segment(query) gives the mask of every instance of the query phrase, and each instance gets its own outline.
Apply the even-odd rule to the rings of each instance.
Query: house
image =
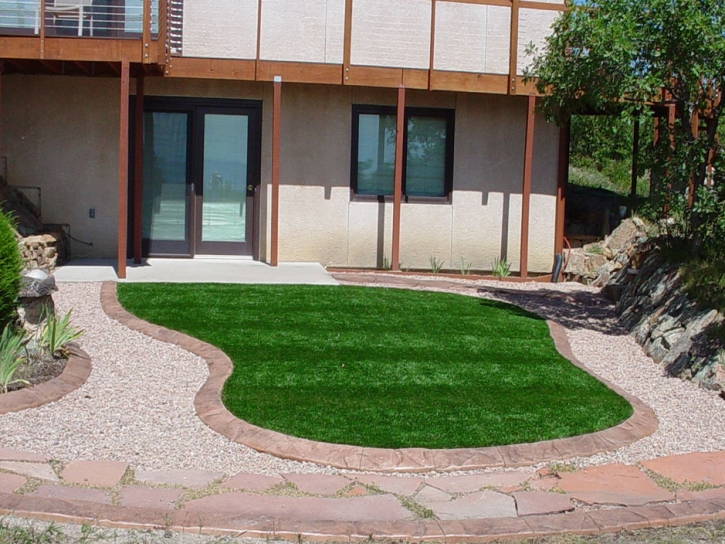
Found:
[[[0,156],[7,156],[10,185],[40,187],[44,222],[70,225],[74,237],[94,243],[93,257],[118,258],[120,277],[125,275],[126,257],[157,256],[246,255],[275,265],[279,261],[316,261],[328,266],[429,268],[432,257],[455,269],[462,260],[477,269],[490,269],[494,258],[506,258],[520,274],[548,272],[563,243],[563,199],[568,147],[567,134],[535,112],[535,89],[522,81],[528,43],[541,44],[565,3],[555,0],[0,0]]]

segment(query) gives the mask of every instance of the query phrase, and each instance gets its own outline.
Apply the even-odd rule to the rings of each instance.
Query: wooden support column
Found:
[[[568,174],[570,155],[570,120],[567,120],[560,129],[559,140],[558,173],[556,200],[555,246],[555,254],[562,254],[564,247],[565,227],[566,190],[568,183]],[[553,278],[553,280],[558,280],[558,278]]]
[[[280,140],[281,118],[281,94],[282,78],[279,76],[275,76],[273,86],[273,103],[272,152],[272,171],[271,233],[271,253],[270,262],[271,266],[278,266],[278,243],[279,221],[279,194],[280,172]]]
[[[526,131],[525,142],[523,184],[522,191],[521,226],[520,257],[520,278],[528,278],[528,256],[529,234],[531,180],[532,172],[535,117],[536,97],[532,95],[528,97],[527,106]]]
[[[39,25],[39,38],[40,48],[39,52],[40,59],[45,59],[45,37],[46,29],[45,22],[46,4],[46,0],[40,0]]]
[[[405,88],[402,84],[398,90],[398,95],[396,117],[396,145],[393,202],[392,248],[391,263],[391,268],[394,272],[399,270],[400,256],[400,230],[401,214],[402,192],[403,166],[403,157],[405,152],[404,145],[405,117]]]
[[[126,264],[128,213],[128,186],[129,106],[129,94],[130,70],[128,57],[123,57],[121,63],[120,96],[119,131],[118,184],[118,225],[117,274],[119,279],[126,279]]]
[[[633,198],[637,196],[637,186],[639,163],[639,150],[640,128],[640,119],[638,115],[634,121],[633,143],[632,158],[632,167],[630,197]]]
[[[152,9],[152,5],[151,0],[143,0],[143,4],[142,8],[143,12],[142,33],[143,48],[142,53],[142,63],[150,63],[155,62],[156,59],[152,59],[150,55],[151,37]]]
[[[142,259],[142,222],[143,168],[143,133],[144,111],[144,77],[142,73],[136,79],[136,95],[134,117],[134,164],[133,219],[133,255],[135,264],[140,264]]]

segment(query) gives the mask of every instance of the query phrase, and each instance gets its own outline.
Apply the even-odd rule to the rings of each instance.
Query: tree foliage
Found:
[[[574,5],[556,21],[543,51],[533,51],[534,59],[528,78],[537,78],[537,88],[546,95],[541,99],[541,106],[549,118],[562,123],[574,114],[585,112],[619,112],[632,115],[665,115],[660,124],[658,143],[649,158],[653,179],[651,208],[684,218],[679,234],[694,242],[695,252],[699,252],[705,237],[718,230],[708,223],[722,206],[721,173],[725,165],[717,135],[724,104],[725,78],[725,2],[717,0],[583,0]],[[674,107],[675,122],[669,125],[665,109],[656,105]],[[708,168],[709,163],[715,167],[714,179]],[[694,194],[689,194],[688,187],[695,187]],[[698,128],[693,130],[693,116]]]
[[[14,320],[16,314],[17,300],[20,289],[22,263],[17,241],[13,229],[14,223],[11,217],[5,214],[0,209],[0,329],[4,328],[7,324]]]

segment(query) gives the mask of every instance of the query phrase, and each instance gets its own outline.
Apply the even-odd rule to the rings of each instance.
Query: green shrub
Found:
[[[14,232],[14,222],[12,218],[0,211],[0,329],[15,319],[18,294],[20,290],[20,274],[22,267],[21,258]]]

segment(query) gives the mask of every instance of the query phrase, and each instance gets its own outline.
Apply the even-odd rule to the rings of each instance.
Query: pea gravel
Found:
[[[85,385],[56,402],[34,409],[0,416],[0,446],[38,453],[63,461],[101,459],[130,462],[136,470],[197,469],[222,472],[231,475],[241,471],[269,475],[298,472],[336,473],[340,471],[312,464],[281,460],[233,442],[212,431],[197,418],[192,404],[195,395],[207,376],[205,361],[177,347],[150,338],[122,326],[104,314],[100,306],[100,283],[63,283],[54,297],[59,313],[73,308],[73,324],[86,331],[79,343],[93,360],[93,372]],[[725,450],[725,403],[713,392],[698,389],[694,384],[663,376],[662,369],[645,356],[633,339],[618,328],[611,311],[592,289],[576,284],[519,284],[479,281],[477,285],[490,289],[482,295],[511,301],[546,316],[554,316],[566,326],[575,356],[595,372],[643,400],[654,409],[661,423],[656,434],[613,452],[570,461],[581,466],[619,462],[631,464],[644,459],[687,452]],[[495,288],[507,289],[499,294]]]

